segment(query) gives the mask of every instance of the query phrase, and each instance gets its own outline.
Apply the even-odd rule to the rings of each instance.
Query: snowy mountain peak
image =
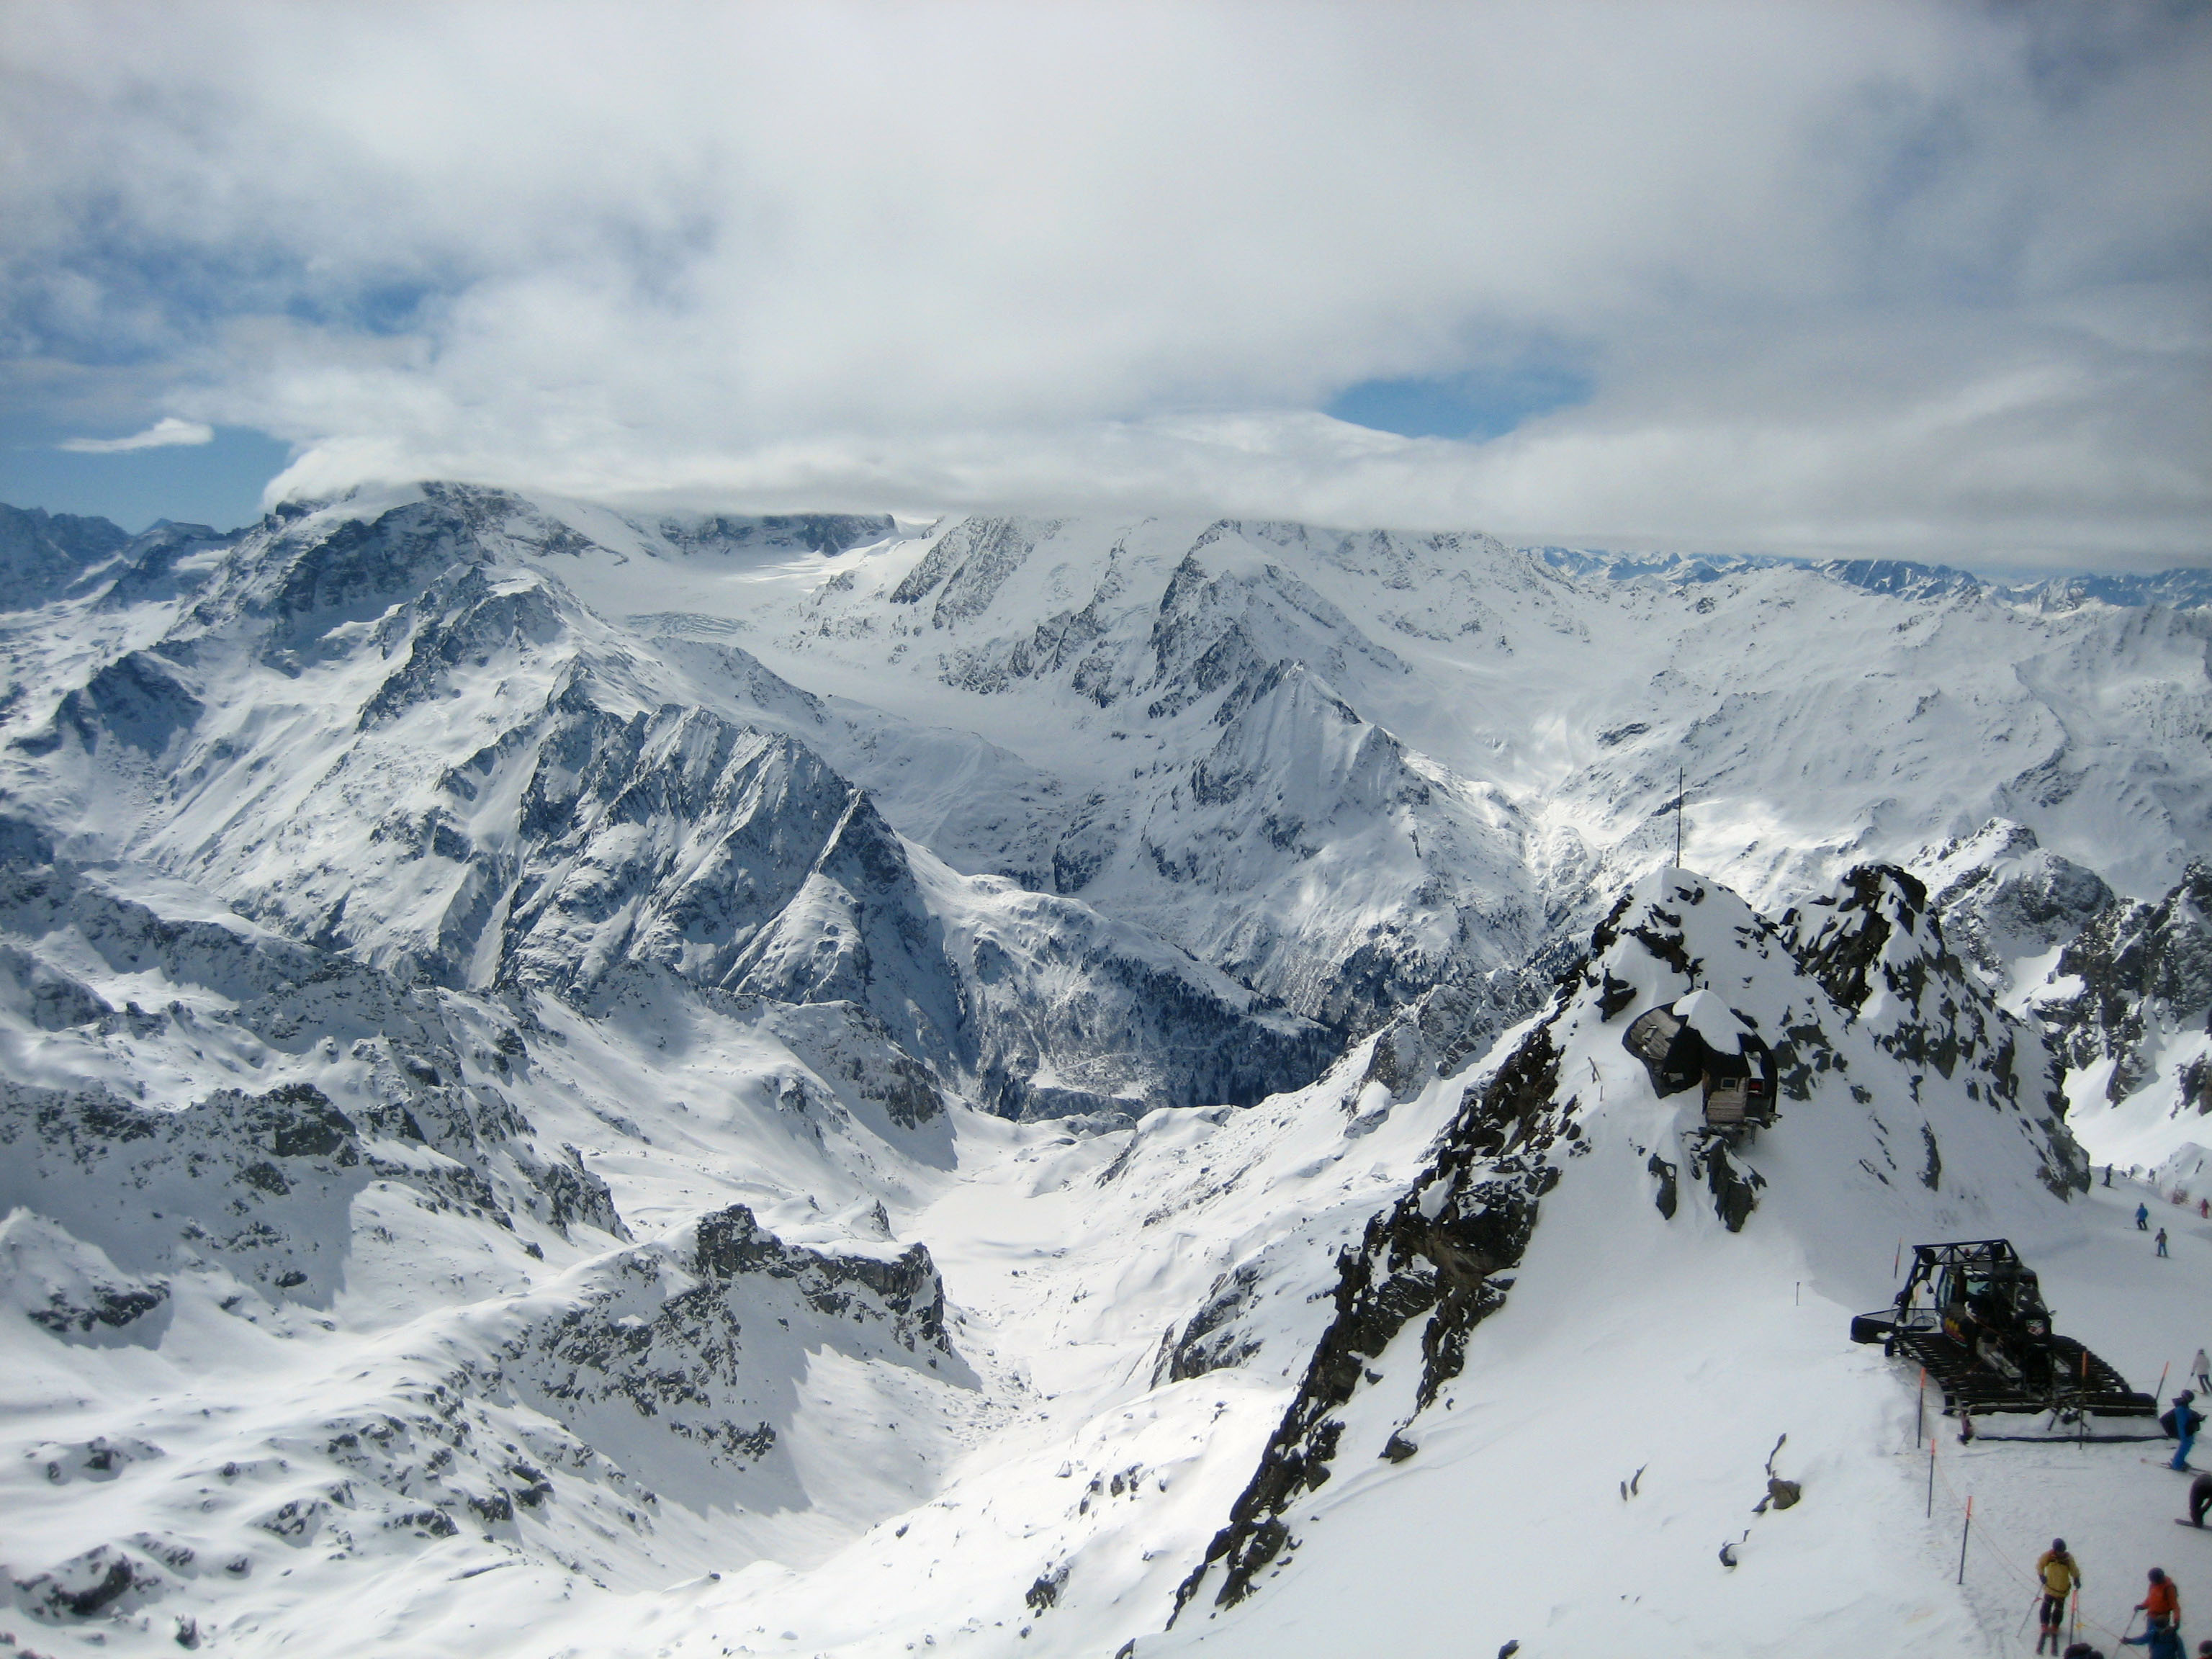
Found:
[[[1417,1523],[1391,1510],[1382,1469],[1468,1455],[1466,1414],[1497,1399],[1478,1365],[1504,1364],[1514,1343],[1555,1344],[1577,1322],[1555,1308],[1532,1310],[1511,1337],[1490,1334],[1531,1297],[1620,1296],[1626,1264],[1645,1258],[1686,1267],[1682,1237],[1757,1234],[1759,1258],[1875,1300],[1882,1280],[1861,1247],[1869,1224],[1935,1237],[2064,1200],[2088,1184],[2078,1148],[2040,1106],[1995,1098],[1966,1067],[1929,1073],[1868,1017],[1831,995],[1820,975],[1841,966],[1845,938],[1882,972],[1929,958],[1888,939],[1916,914],[1917,884],[1893,871],[1864,871],[1826,909],[1850,911],[1802,962],[1780,931],[1725,888],[1684,871],[1662,869],[1625,893],[1547,1013],[1514,1035],[1474,1074],[1422,1171],[1340,1259],[1333,1321],[1318,1340],[1297,1393],[1201,1564],[1178,1589],[1176,1629],[1240,1605],[1277,1576],[1299,1603],[1298,1581],[1336,1582],[1335,1550],[1354,1542],[1319,1520],[1346,1504],[1385,1538]],[[1621,1035],[1634,1012],[1670,1006],[1716,1038],[1752,1032],[1776,1043],[1789,1092],[1776,1125],[1746,1140],[1709,1132],[1697,1090],[1662,1100]]]
[[[1183,517],[682,517],[434,483],[286,507],[232,536],[179,526],[134,539],[43,523],[0,623],[0,1336],[23,1407],[0,1465],[0,1503],[53,1519],[8,1571],[21,1620],[138,1652],[175,1644],[645,1652],[1142,1654],[1436,1647],[1420,1608],[1452,1608],[1451,1643],[1546,1632],[1561,1652],[1760,1651],[1779,1606],[1829,1608],[1899,1650],[1963,1651],[1977,1616],[1924,1562],[1922,1498],[1883,1461],[1912,1419],[1899,1376],[1844,1337],[1850,1315],[1888,1298],[1900,1240],[2012,1237],[2066,1317],[2145,1380],[2082,1151],[2199,1183],[2190,1125],[2212,1091],[2212,767],[2205,617],[2167,604],[2038,604],[1949,573],[1738,559],[1635,565],[1510,550],[1489,538]],[[1554,1567],[1587,1544],[1632,1574],[1617,1596]],[[1758,1596],[1714,1597],[1720,1545],[1735,1549]],[[1804,1504],[1748,1516],[1766,1480],[1803,1478]],[[1760,1109],[1729,1109],[1728,1079],[1757,1066]],[[1465,1547],[1510,1566],[1462,1594]]]

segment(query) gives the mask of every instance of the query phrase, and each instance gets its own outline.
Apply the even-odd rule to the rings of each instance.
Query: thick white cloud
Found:
[[[178,415],[261,426],[306,447],[284,486],[319,491],[369,476],[455,475],[637,501],[739,507],[1164,503],[1368,522],[1477,524],[1521,538],[2074,563],[2198,562],[2212,550],[2211,22],[2201,9],[1888,5],[1054,6],[11,8],[0,14],[0,228],[12,335],[25,362],[131,364]],[[1304,414],[1356,380],[1447,374],[1534,354],[1577,365],[1595,395],[1486,445],[1393,440]]]

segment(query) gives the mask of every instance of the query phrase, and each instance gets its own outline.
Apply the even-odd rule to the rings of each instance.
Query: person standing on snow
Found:
[[[2059,1654],[2065,1606],[2069,1593],[2079,1589],[2083,1581],[2077,1564],[2067,1551],[2063,1538],[2054,1538],[2051,1548],[2038,1559],[2035,1568],[2043,1588],[2037,1651],[2042,1653],[2047,1642],[2051,1654]]]
[[[2148,1571],[2149,1589],[2144,1599],[2136,1608],[2147,1615],[2147,1628],[2142,1635],[2122,1638],[2122,1644],[2148,1646],[2151,1659],[2185,1659],[2179,1634],[2180,1606],[2178,1590],[2163,1570],[2155,1566]]]
[[[2148,1212],[2147,1203],[2139,1202],[2136,1216],[2136,1224],[2139,1231],[2148,1231]]]
[[[2212,1395],[2212,1361],[2209,1361],[2206,1350],[2201,1347],[2197,1351],[2192,1364],[2191,1375],[2199,1391]]]
[[[2195,1393],[2185,1390],[2173,1399],[2172,1408],[2159,1419],[2161,1428],[2179,1442],[2178,1449],[2168,1467],[2179,1473],[2190,1468],[2187,1460],[2197,1431],[2204,1421],[2203,1415],[2191,1409]]]
[[[2156,1255],[2161,1258],[2169,1256],[2167,1235],[2166,1231],[2162,1227],[2157,1231],[2155,1237]]]

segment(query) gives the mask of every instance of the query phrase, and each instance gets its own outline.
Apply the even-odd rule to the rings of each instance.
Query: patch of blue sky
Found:
[[[1409,437],[1432,437],[1478,441],[1501,436],[1536,416],[1587,402],[1594,392],[1594,380],[1580,369],[1553,364],[1472,370],[1445,377],[1366,380],[1345,389],[1323,410],[1336,420]]]
[[[342,290],[295,292],[283,303],[283,312],[295,320],[319,327],[387,337],[420,331],[428,320],[431,308],[450,297],[458,286],[416,277],[364,280]]]
[[[426,265],[392,258],[333,273],[302,254],[270,244],[248,242],[218,249],[188,241],[135,238],[94,223],[53,265],[21,272],[0,311],[19,350],[84,364],[112,365],[159,360],[239,318],[282,315],[318,328],[386,337],[420,329],[435,306],[465,287],[465,276],[447,261],[432,260]]]
[[[58,450],[51,436],[42,442],[27,442],[17,434],[0,444],[0,503],[105,518],[135,533],[161,519],[232,530],[259,518],[261,489],[290,459],[289,446],[249,428],[218,427],[211,441],[202,445],[174,445],[106,453],[81,453]]]
[[[214,258],[191,247],[129,246],[94,240],[72,250],[69,258],[47,270],[29,271],[14,288],[7,315],[11,334],[33,351],[86,364],[128,364],[168,356],[180,343],[231,317],[254,311],[284,280],[275,262],[244,255]]]

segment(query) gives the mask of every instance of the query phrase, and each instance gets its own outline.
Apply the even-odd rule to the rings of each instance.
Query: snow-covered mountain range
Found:
[[[1917,1488],[1874,1454],[1912,1413],[1894,1374],[1840,1341],[1844,1314],[1886,1299],[1898,1240],[2000,1234],[2045,1249],[2069,1326],[2131,1375],[2158,1364],[2104,1235],[2092,1159],[2201,1186],[2212,1074],[2212,586],[2202,573],[2005,585],[1917,566],[1616,556],[1437,534],[1160,519],[668,518],[436,484],[282,508],[241,532],[0,512],[0,1317],[4,1558],[19,1649],[642,1653],[1480,1650],[1756,1652],[1787,1607],[1797,1651],[1978,1652],[1993,1614],[1928,1550]],[[1623,1015],[1705,988],[1781,1062],[1782,1121],[1735,1152],[1700,1139],[1620,1044]],[[1780,1433],[1820,1503],[1756,1522],[1727,1589],[1706,1583],[1744,1485]],[[1662,1448],[1616,1413],[1630,1379],[1680,1432]],[[1446,1551],[1493,1563],[1471,1587]]]

